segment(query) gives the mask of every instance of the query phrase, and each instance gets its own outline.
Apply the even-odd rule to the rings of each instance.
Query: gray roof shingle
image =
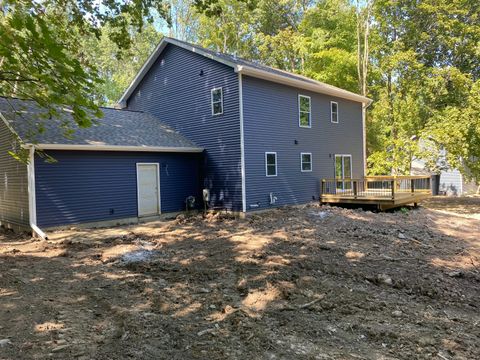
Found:
[[[189,51],[194,52],[231,67],[238,73],[267,80],[271,82],[283,84],[312,91],[346,99],[365,104],[369,104],[372,102],[369,98],[301,75],[270,67],[255,61],[250,61],[233,55],[222,53],[177,39],[167,37],[163,37],[159,44],[144,64],[123,94],[117,103],[121,107],[126,107],[128,100],[160,55],[169,44],[181,47]]]
[[[68,109],[64,110],[61,118],[55,118],[51,119],[45,118],[45,110],[32,101],[0,97],[0,112],[12,128],[25,143],[46,144],[81,145],[104,146],[176,148],[200,149],[194,143],[178,133],[155,117],[147,113],[137,111],[121,110],[110,108],[100,108],[105,117],[94,120],[94,124],[87,128],[79,128],[74,122]],[[65,125],[74,130],[71,136],[66,136]],[[43,132],[38,131],[43,128]]]
[[[304,76],[264,65],[259,62],[247,60],[243,58],[237,56],[219,52],[180,40],[166,37],[167,41],[169,40],[183,44],[189,46],[207,53],[218,58],[221,58],[225,60],[235,64],[249,67],[268,72],[274,74],[293,79],[302,81],[306,83],[313,84],[318,84],[318,81]]]

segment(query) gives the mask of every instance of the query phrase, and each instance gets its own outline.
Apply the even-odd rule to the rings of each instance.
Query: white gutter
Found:
[[[38,236],[44,240],[48,239],[47,235],[37,226],[36,211],[36,206],[35,183],[35,168],[34,166],[35,148],[32,144],[28,147],[29,151],[29,159],[27,167],[28,179],[28,187],[29,209],[29,221],[33,236]]]
[[[233,68],[236,72],[270,81],[295,87],[342,98],[358,102],[365,103],[371,102],[371,99],[334,86],[329,85],[297,74],[293,74],[279,69],[273,69],[276,73],[244,65],[239,65],[235,62],[230,61],[221,56],[217,56],[198,47],[190,45],[172,38],[164,37],[142,67],[121,97],[117,104],[116,108],[125,108],[129,98],[158,58],[168,44],[172,44],[216,61]],[[284,73],[285,75],[279,74]]]
[[[238,74],[239,82],[239,107],[240,123],[241,157],[241,175],[242,197],[242,210],[245,214],[246,210],[246,179],[245,160],[245,156],[244,133],[244,127],[243,104],[243,95],[242,74],[240,73]]]
[[[362,103],[365,104],[370,103],[373,101],[366,97],[323,83],[307,78],[304,80],[294,78],[246,66],[235,66],[235,72],[254,77],[286,85],[316,92]],[[303,77],[299,75],[294,75],[298,77]]]
[[[93,151],[122,151],[145,152],[164,152],[187,153],[200,153],[204,151],[204,148],[190,147],[164,147],[142,146],[128,146],[106,145],[87,145],[65,144],[35,144],[35,147],[41,150],[70,150]],[[26,144],[25,148],[26,147],[30,148],[34,144]]]

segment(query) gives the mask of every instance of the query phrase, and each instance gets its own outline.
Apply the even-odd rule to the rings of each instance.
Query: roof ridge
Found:
[[[190,43],[186,41],[164,36],[155,49],[150,55],[122,95],[118,102],[119,107],[125,108],[130,97],[136,88],[161,54],[168,45],[174,45],[226,65],[234,69],[236,73],[255,77],[268,81],[311,91],[362,103],[368,106],[371,102],[371,99],[352,91],[347,90],[303,75],[269,66],[261,62],[250,60],[230,54],[212,50],[197,44]]]

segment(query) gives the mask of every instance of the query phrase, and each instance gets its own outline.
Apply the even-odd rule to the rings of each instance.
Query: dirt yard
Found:
[[[55,232],[47,242],[8,234],[0,234],[0,359],[349,359],[480,359],[480,198],[431,200],[423,208],[384,213],[312,205],[271,211],[237,221],[225,215],[180,217],[175,220],[107,229]]]

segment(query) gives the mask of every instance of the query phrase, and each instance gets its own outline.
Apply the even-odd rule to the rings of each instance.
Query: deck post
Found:
[[[395,197],[395,190],[396,182],[395,180],[391,180],[391,190],[392,198],[394,201]]]
[[[414,179],[411,179],[411,192],[414,193],[415,191]]]
[[[357,198],[358,190],[357,184],[358,184],[356,180],[354,180],[353,183],[353,192],[355,200]]]
[[[321,190],[321,195],[324,195],[325,193],[325,184],[326,180],[324,179],[322,179]]]

